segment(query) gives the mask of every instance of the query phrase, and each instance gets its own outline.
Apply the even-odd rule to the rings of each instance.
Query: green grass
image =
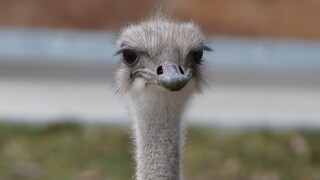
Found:
[[[71,123],[55,124],[44,126],[32,126],[8,124],[1,123],[0,128],[0,179],[14,179],[65,180],[75,179],[86,180],[106,179],[110,180],[133,179],[134,169],[134,164],[132,156],[133,147],[128,134],[129,130],[125,128],[101,126],[83,126]],[[215,179],[224,180],[260,180],[264,179],[271,180],[320,180],[320,131],[302,130],[271,131],[266,129],[259,129],[233,132],[211,128],[190,128],[186,145],[186,152],[185,169],[186,179],[207,180]]]

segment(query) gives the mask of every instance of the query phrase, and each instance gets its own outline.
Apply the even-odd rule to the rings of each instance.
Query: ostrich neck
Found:
[[[144,102],[145,106],[133,110],[133,115],[135,116],[134,123],[134,133],[136,142],[137,180],[177,180],[181,179],[181,173],[182,149],[184,137],[183,138],[184,133],[180,118],[181,116],[183,105],[179,103],[153,101],[151,102]]]

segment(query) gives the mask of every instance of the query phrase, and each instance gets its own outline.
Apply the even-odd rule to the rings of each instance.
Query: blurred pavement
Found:
[[[78,65],[38,63],[2,63],[0,65],[0,117],[19,122],[47,122],[61,120],[67,117],[88,123],[95,122],[100,122],[114,124],[129,124],[129,120],[124,101],[112,90],[112,75],[115,65],[90,65],[86,64]],[[297,72],[293,73],[276,71],[272,72],[266,71],[242,71],[222,69],[215,67],[209,67],[208,89],[201,95],[197,95],[189,109],[187,117],[191,124],[204,125],[213,125],[227,127],[269,126],[274,127],[293,127],[297,126],[312,127],[320,127],[320,76],[320,72],[311,72],[301,75]]]

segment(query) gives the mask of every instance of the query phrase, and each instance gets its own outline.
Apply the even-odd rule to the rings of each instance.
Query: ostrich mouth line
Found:
[[[179,74],[175,72],[170,71],[167,73],[165,73],[158,75],[148,70],[144,69],[142,70],[136,70],[132,72],[132,78],[139,77],[141,77],[147,80],[147,84],[155,84],[160,86],[171,91],[179,91],[184,88],[187,83],[189,82],[193,75],[193,73],[189,71],[184,74]]]

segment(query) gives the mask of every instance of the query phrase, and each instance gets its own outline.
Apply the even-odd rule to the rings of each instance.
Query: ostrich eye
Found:
[[[197,50],[192,52],[192,57],[194,61],[194,62],[198,63],[202,63],[201,62],[203,55],[203,50]]]
[[[122,52],[124,63],[125,61],[125,64],[129,65],[133,65],[137,62],[138,58],[137,54],[131,50],[125,50]]]

